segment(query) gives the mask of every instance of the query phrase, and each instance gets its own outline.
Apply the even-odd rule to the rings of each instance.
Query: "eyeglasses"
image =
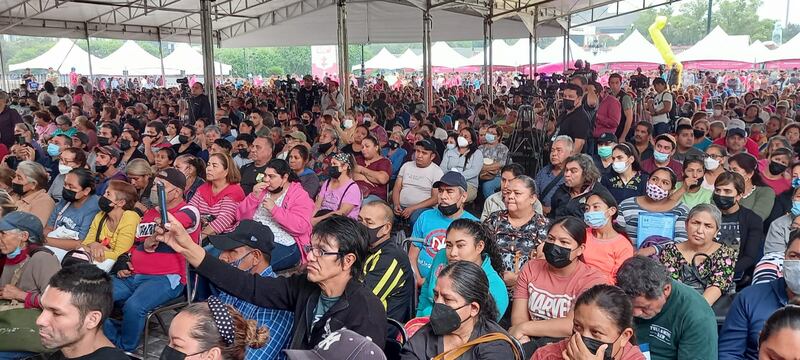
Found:
[[[316,248],[310,245],[305,245],[304,249],[307,254],[312,254],[316,257],[335,255],[340,255],[339,251],[332,252],[328,251],[324,251],[324,250],[320,248]]]

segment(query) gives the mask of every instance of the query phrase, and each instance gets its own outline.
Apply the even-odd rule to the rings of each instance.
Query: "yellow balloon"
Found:
[[[666,65],[670,68],[673,68],[677,70],[678,78],[678,83],[679,87],[683,68],[682,64],[678,61],[669,44],[661,31],[665,26],[667,22],[667,16],[657,16],[654,23],[649,26],[648,31],[655,46],[664,60]]]

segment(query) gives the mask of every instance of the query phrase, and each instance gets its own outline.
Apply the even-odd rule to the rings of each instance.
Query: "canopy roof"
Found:
[[[714,69],[729,69],[741,67],[747,68],[751,68],[754,57],[749,52],[749,36],[729,36],[721,27],[717,26],[709,34],[687,50],[677,55],[678,59],[683,63],[684,68],[689,69],[699,68]]]
[[[765,55],[759,60],[766,62],[782,61],[791,60],[800,60],[800,35],[795,35],[792,39],[785,43],[781,46]]]
[[[657,49],[640,33],[635,29],[627,38],[618,45],[606,53],[598,55],[592,63],[596,65],[603,64],[638,63],[641,64],[662,64],[664,61]]]
[[[592,58],[591,54],[583,50],[584,49],[570,39],[569,44],[570,53],[568,61],[564,61],[564,44],[563,39],[558,39],[546,47],[538,51],[537,54],[537,64],[564,63],[570,63],[577,59],[588,60],[591,64]]]
[[[411,49],[407,49],[402,55],[398,57],[398,62],[400,67],[404,69],[421,69],[423,60],[421,55],[416,55]]]
[[[347,5],[348,40],[352,43],[419,42],[422,38],[422,10],[429,2],[434,25],[432,35],[434,41],[482,39],[484,17],[493,11],[493,32],[496,38],[517,38],[527,36],[533,25],[534,13],[538,13],[538,32],[541,37],[561,35],[568,16],[573,26],[641,9],[645,5],[630,5],[628,0],[392,0],[348,0]],[[98,37],[155,41],[159,40],[197,43],[201,41],[200,0],[0,0],[0,33],[21,35],[77,38]],[[323,44],[336,44],[336,0],[218,0],[210,4],[215,39],[218,46],[233,47]],[[647,6],[669,3],[678,0],[647,0]]]
[[[364,67],[366,70],[379,69],[399,69],[403,67],[397,57],[392,54],[384,47],[372,58],[364,62]],[[361,68],[361,64],[357,64],[352,67],[352,70],[356,70]]]
[[[764,59],[768,58],[772,55],[772,51],[763,44],[760,40],[757,40],[751,44],[748,49],[749,53],[753,58],[754,63],[760,63],[764,61]],[[797,56],[800,57],[800,55]]]
[[[166,74],[173,75],[180,74],[182,69],[186,75],[198,74],[197,75],[203,74],[203,58],[201,54],[194,49],[189,44],[183,43],[176,43],[173,51],[168,55],[164,57],[164,65]],[[233,66],[226,64],[215,61],[215,74],[229,75]]]
[[[31,60],[16,64],[9,64],[9,71],[23,70],[27,68],[36,69],[47,69],[51,67],[63,74],[68,74],[74,66],[76,72],[83,74],[89,74],[89,55],[72,40],[62,38],[51,48],[39,56]],[[92,55],[92,63],[97,64],[99,59]]]
[[[99,59],[96,66],[93,60],[93,74],[112,75],[121,75],[127,70],[129,75],[146,75],[161,74],[161,60],[146,51],[133,41],[129,40],[124,42],[121,47],[106,57]]]

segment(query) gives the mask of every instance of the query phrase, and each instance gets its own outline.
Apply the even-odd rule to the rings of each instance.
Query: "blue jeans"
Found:
[[[270,264],[275,272],[289,269],[297,265],[300,261],[300,252],[298,246],[296,245],[287,246],[275,243],[272,251]]]
[[[14,360],[23,359],[36,355],[36,353],[30,352],[18,351],[20,352],[12,351],[8,351],[6,352],[0,352],[0,360]]]
[[[425,208],[421,208],[416,210],[412,212],[409,218],[410,225],[412,229],[416,221],[423,212],[428,210],[432,208],[427,207]]]
[[[495,176],[494,178],[489,180],[483,181],[481,185],[480,184],[481,191],[485,199],[489,197],[493,194],[499,189],[501,181],[500,176]]]
[[[123,317],[121,324],[117,321],[107,320],[104,325],[104,333],[118,348],[131,352],[138,347],[141,334],[144,328],[147,313],[162,304],[179,296],[184,291],[184,285],[180,284],[173,289],[166,275],[142,275],[138,274],[125,278],[112,277],[114,305],[122,305]]]

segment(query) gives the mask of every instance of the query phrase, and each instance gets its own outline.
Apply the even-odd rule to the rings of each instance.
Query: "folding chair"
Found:
[[[408,342],[408,337],[403,325],[399,322],[391,318],[387,318],[388,325],[396,330],[397,336],[393,337],[391,336],[387,338],[384,350],[387,360],[400,360],[400,354],[402,347]]]
[[[191,271],[192,272],[187,262],[186,273],[186,287],[183,294],[157,307],[149,312],[146,316],[144,331],[142,357],[143,360],[147,359],[149,355],[147,351],[148,350],[149,330],[149,326],[153,317],[157,320],[164,334],[168,334],[169,328],[162,317],[163,314],[173,310],[177,312],[191,303],[194,299],[195,295],[194,291],[197,279],[200,276],[195,274],[193,285],[190,275]]]

